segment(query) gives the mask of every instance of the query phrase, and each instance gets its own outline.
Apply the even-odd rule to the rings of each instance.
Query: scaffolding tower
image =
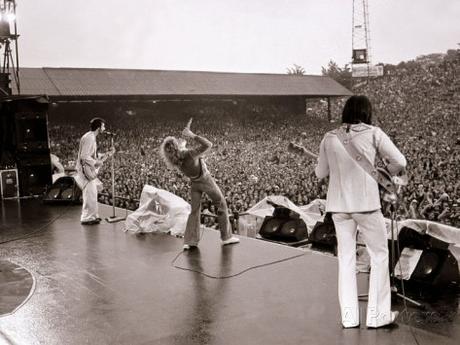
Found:
[[[17,90],[17,94],[20,94],[19,66],[18,45],[18,39],[16,19],[16,0],[0,0],[0,51],[1,55],[0,70],[0,98],[11,96],[13,91],[11,85],[12,78],[14,79]]]
[[[370,77],[371,57],[371,43],[370,38],[369,17],[368,0],[353,0],[352,32],[352,77]]]

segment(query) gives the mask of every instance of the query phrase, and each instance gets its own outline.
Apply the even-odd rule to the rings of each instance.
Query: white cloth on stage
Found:
[[[149,185],[145,185],[142,191],[140,201],[139,208],[127,217],[125,224],[125,230],[139,233],[158,232],[167,232],[177,236],[184,234],[188,217],[191,211],[191,205],[183,199],[170,192]]]

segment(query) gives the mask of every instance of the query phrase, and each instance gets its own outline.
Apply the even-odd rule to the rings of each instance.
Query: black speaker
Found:
[[[23,153],[17,154],[17,164],[19,179],[19,186],[20,196],[32,196],[41,195],[45,192],[46,188],[52,184],[52,175],[50,155],[49,150],[39,152]]]
[[[409,228],[404,227],[399,233],[398,237],[399,245],[399,249],[408,248],[417,249],[423,251],[419,260],[409,280],[410,286],[414,285],[418,287],[431,288],[437,289],[444,288],[458,288],[460,285],[460,276],[458,262],[449,250],[449,244],[443,241],[437,239],[426,234],[422,234]],[[394,268],[399,259],[400,255],[396,246],[395,255],[395,262],[389,264]],[[390,256],[392,251],[391,242],[389,242]]]
[[[323,222],[317,222],[311,232],[309,238],[309,242],[316,245],[333,247],[337,247],[337,241],[335,227],[333,222],[331,213],[326,213]]]
[[[17,99],[11,102],[10,106],[10,110],[14,116],[16,132],[16,143],[17,151],[22,152],[29,152],[45,150],[49,149],[48,132],[48,118],[47,120],[48,103],[47,99],[40,97],[35,97],[31,98],[27,98]]]
[[[5,122],[9,127],[9,137],[2,140],[12,146],[16,152],[33,152],[49,149],[48,132],[48,122],[47,115],[49,103],[47,98],[42,96],[25,97],[23,96],[13,96],[2,100],[1,112]]]
[[[0,104],[0,167],[6,168],[7,167],[14,167],[15,164],[16,140],[14,118],[10,115],[9,110],[3,101]]]
[[[76,204],[81,203],[81,198],[82,194],[80,189],[77,185],[73,177],[69,176],[64,176],[57,179],[47,190],[45,194],[43,199],[44,203],[55,204],[73,203]]]
[[[303,220],[299,218],[281,218],[273,216],[266,216],[259,232],[260,235],[264,238],[277,241],[292,242],[300,241],[307,238],[308,236],[307,228]]]

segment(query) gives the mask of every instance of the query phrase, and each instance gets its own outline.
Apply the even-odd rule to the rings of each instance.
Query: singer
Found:
[[[342,125],[337,129],[326,133],[320,145],[320,152],[315,172],[318,178],[322,179],[329,176],[329,181],[326,205],[326,212],[331,212],[335,226],[338,244],[338,262],[339,266],[338,293],[343,328],[359,327],[360,321],[356,275],[356,242],[357,226],[359,226],[371,259],[371,265],[366,324],[370,329],[392,324],[399,313],[391,311],[391,297],[386,226],[382,214],[378,184],[372,174],[376,174],[375,169],[369,173],[359,164],[362,159],[374,163],[377,154],[388,162],[386,169],[394,176],[406,167],[406,159],[389,138],[380,128],[371,125],[372,113],[371,103],[366,96],[352,96],[347,100],[342,113]],[[350,145],[359,153],[353,156],[350,153]]]
[[[194,134],[190,129],[191,119],[187,126],[182,132],[183,136],[192,140],[199,145],[195,148],[191,149],[186,148],[186,141],[169,136],[162,143],[160,149],[161,154],[167,166],[172,169],[176,169],[181,172],[191,180],[191,212],[187,221],[184,237],[184,244],[183,249],[186,250],[197,246],[200,239],[200,224],[201,198],[203,193],[207,194],[216,208],[218,217],[218,223],[223,246],[240,242],[237,237],[232,236],[231,228],[228,216],[228,210],[226,201],[222,193],[208,169],[202,157],[212,146],[211,142],[205,138]]]
[[[96,137],[101,133],[105,133],[105,121],[101,118],[97,117],[90,120],[90,131],[84,134],[80,140],[78,156],[76,164],[77,173],[75,179],[77,183],[82,190],[83,203],[81,217],[81,224],[86,225],[92,225],[100,223],[101,219],[98,214],[98,192],[102,187],[102,183],[97,177],[99,170],[102,166],[104,161],[114,153],[112,151],[104,154],[99,157],[97,154],[97,146]]]

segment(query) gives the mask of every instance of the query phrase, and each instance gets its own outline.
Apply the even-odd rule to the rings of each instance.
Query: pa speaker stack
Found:
[[[304,221],[300,218],[298,214],[284,207],[275,207],[274,211],[272,216],[266,216],[259,232],[260,236],[269,240],[285,242],[296,242],[304,240],[308,237],[307,227]]]
[[[10,154],[4,155],[14,157],[18,172],[20,196],[31,196],[43,194],[47,186],[51,186],[52,176],[48,135],[48,123],[47,114],[49,102],[46,97],[28,97],[16,96],[1,100],[1,121],[8,129],[9,133],[3,133],[2,137],[3,149]]]

